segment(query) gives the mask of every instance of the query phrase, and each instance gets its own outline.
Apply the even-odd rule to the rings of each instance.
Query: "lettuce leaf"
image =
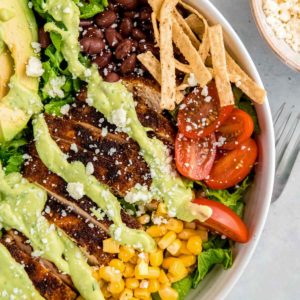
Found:
[[[177,282],[173,283],[172,286],[178,293],[178,300],[182,300],[186,299],[186,297],[190,291],[192,287],[193,281],[193,277],[190,275]]]
[[[99,13],[103,11],[108,5],[108,1],[106,0],[91,0],[87,1],[73,0],[78,6],[80,10],[81,15],[79,16],[83,19],[87,19],[90,18]]]
[[[212,268],[214,265],[219,264],[223,265],[224,269],[227,269],[231,267],[233,262],[232,253],[233,252],[229,249],[209,249],[207,250],[202,252],[198,257],[198,265],[195,273],[193,277],[193,280],[192,284],[193,288],[197,288],[196,287],[203,279],[206,275]]]
[[[238,104],[238,108],[246,112],[251,116],[254,123],[254,132],[257,134],[259,134],[261,130],[259,124],[257,114],[253,104],[251,100],[248,99],[244,96]]]

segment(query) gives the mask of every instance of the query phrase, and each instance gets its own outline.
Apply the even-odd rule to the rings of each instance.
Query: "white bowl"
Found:
[[[261,129],[261,133],[258,138],[259,150],[259,161],[256,170],[256,174],[254,183],[247,196],[247,202],[244,219],[250,231],[251,239],[247,244],[236,244],[234,251],[234,263],[232,268],[226,271],[219,267],[215,267],[200,284],[197,289],[192,291],[188,299],[211,300],[224,299],[235,284],[245,269],[255,249],[264,226],[267,216],[272,194],[275,168],[275,150],[273,126],[270,108],[267,99],[264,104],[255,106],[258,116]],[[246,72],[259,84],[263,85],[260,77],[252,59],[238,36],[231,26],[214,6],[208,0],[189,0],[187,2],[196,8],[209,20],[210,24],[222,24],[227,47],[228,50]]]

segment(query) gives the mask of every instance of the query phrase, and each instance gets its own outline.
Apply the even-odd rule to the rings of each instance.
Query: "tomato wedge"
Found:
[[[209,188],[214,189],[226,189],[234,186],[244,179],[250,172],[257,158],[258,150],[256,142],[252,139],[248,139],[248,140],[242,143],[235,149],[231,151],[223,153],[215,162],[208,177],[205,181]]]
[[[227,150],[232,150],[236,148],[240,144],[250,138],[254,130],[254,123],[250,115],[244,111],[239,109],[234,109],[227,120],[218,128],[216,134],[218,142],[222,139],[226,139],[225,140],[224,144],[219,148]]]
[[[247,228],[245,224],[239,216],[233,211],[222,203],[204,198],[199,198],[192,201],[195,203],[201,205],[209,206],[212,210],[212,214],[210,218],[203,223],[200,224],[204,226],[219,233],[224,235],[234,241],[241,243],[245,243],[249,241],[249,233]]]
[[[176,137],[175,144],[175,158],[177,170],[184,176],[191,179],[196,180],[202,180],[208,176],[210,172],[214,162],[216,154],[216,141],[214,133],[209,136],[202,139],[190,139],[186,137],[182,134],[178,133]]]
[[[179,106],[178,119],[177,118],[179,131],[187,137],[192,138],[198,138],[207,136],[214,132],[229,116],[233,109],[232,105],[221,108],[216,86],[214,81],[212,81],[203,89],[197,87],[186,96],[182,104]]]

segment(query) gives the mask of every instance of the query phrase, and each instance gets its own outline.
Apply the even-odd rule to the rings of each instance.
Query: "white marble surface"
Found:
[[[300,158],[299,156],[288,183],[280,199],[271,206],[267,222],[257,249],[250,263],[239,281],[227,298],[229,300],[258,300],[262,299],[283,300],[293,300],[300,299],[300,216]],[[239,35],[246,46],[256,65],[267,90],[272,111],[276,111],[282,102],[286,102],[289,106],[295,105],[294,110],[300,111],[300,73],[291,70],[276,57],[265,42],[260,36],[253,20],[248,0],[211,0],[232,25]]]

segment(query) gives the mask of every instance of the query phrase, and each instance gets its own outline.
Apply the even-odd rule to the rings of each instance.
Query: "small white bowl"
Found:
[[[267,24],[266,17],[263,10],[263,5],[262,0],[251,0],[251,6],[253,15],[258,28],[263,38],[264,38],[271,48],[280,59],[290,67],[296,71],[300,72],[300,53],[293,51],[291,47],[283,40],[278,38],[273,31],[271,27]]]
[[[188,299],[209,300],[216,300],[225,298],[237,281],[245,269],[250,259],[254,252],[265,223],[272,195],[275,167],[275,148],[273,126],[271,114],[268,100],[262,105],[255,105],[257,112],[261,129],[261,133],[258,138],[259,150],[259,161],[256,170],[256,174],[254,183],[248,195],[244,219],[250,231],[251,239],[247,244],[236,244],[234,251],[234,263],[232,268],[226,271],[219,267],[215,267],[200,284],[197,289],[192,291]],[[221,24],[223,28],[227,48],[243,69],[259,84],[263,85],[257,70],[247,50],[234,30],[217,9],[208,0],[189,0],[188,2],[196,8],[209,20],[210,24]]]

